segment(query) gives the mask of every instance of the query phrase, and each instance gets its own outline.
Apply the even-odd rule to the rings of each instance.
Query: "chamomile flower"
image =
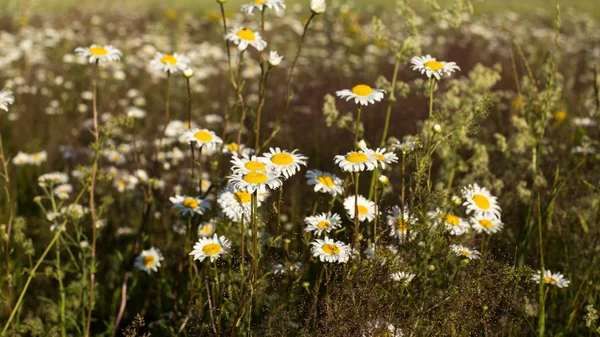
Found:
[[[321,262],[330,262],[345,263],[349,260],[351,248],[346,244],[340,241],[336,241],[325,236],[324,240],[319,239],[315,239],[311,244],[311,252],[314,257],[318,257]]]
[[[211,208],[210,202],[205,201],[200,198],[183,195],[177,195],[174,197],[170,197],[170,201],[174,204],[173,208],[178,210],[180,215],[192,215],[197,214],[202,215],[207,210]]]
[[[482,214],[477,214],[468,221],[471,223],[473,229],[478,233],[483,233],[491,234],[499,232],[504,226],[502,222],[498,219],[493,216]]]
[[[380,337],[378,336],[387,337],[400,337],[404,336],[401,330],[393,325],[383,321],[378,320],[374,322],[368,322],[366,327],[366,331],[361,335],[364,337]]]
[[[553,273],[549,270],[545,270],[543,279],[545,284],[555,285],[559,288],[569,287],[570,282],[565,276],[558,272]],[[541,276],[541,271],[537,271],[532,277],[533,281],[539,284]]]
[[[4,110],[8,112],[8,106],[13,104],[14,102],[14,98],[13,94],[11,90],[10,90],[5,89],[0,91],[0,109]]]
[[[197,232],[199,237],[208,237],[213,235],[215,231],[215,227],[214,223],[210,222],[206,222],[208,223],[203,223],[199,225]]]
[[[231,242],[223,236],[219,237],[216,232],[212,238],[200,238],[194,246],[192,252],[188,255],[193,255],[194,260],[198,260],[202,261],[206,258],[210,258],[211,262],[212,262],[220,258],[221,255],[226,254],[229,250],[231,246]]]
[[[261,156],[277,171],[281,173],[281,175],[287,179],[289,178],[299,171],[301,165],[306,166],[306,161],[308,158],[300,154],[295,153],[298,150],[294,150],[291,152],[285,150],[281,150],[278,146],[277,148],[270,148],[268,152]]]
[[[263,172],[272,171],[275,169],[269,164],[269,160],[263,157],[252,156],[249,158],[233,156],[230,162],[232,163],[232,170],[234,174],[244,174],[253,171],[259,171]]]
[[[243,217],[249,220],[251,212],[251,194],[244,190],[237,190],[230,186],[229,186],[222,189],[217,198],[217,202],[225,215],[234,222],[240,222]],[[262,202],[265,198],[265,194],[258,194],[257,207],[260,207]]]
[[[198,148],[206,147],[214,150],[222,143],[222,139],[219,137],[212,131],[205,129],[200,130],[195,128],[184,132],[180,139],[183,142],[189,143],[194,145]]]
[[[385,90],[371,88],[370,86],[364,84],[360,84],[355,86],[351,89],[346,89],[335,92],[337,97],[348,100],[354,99],[355,104],[365,105],[366,106],[381,101],[384,97]]]
[[[458,256],[462,256],[466,257],[471,260],[480,258],[481,255],[479,251],[465,247],[461,245],[450,245],[450,249]]]
[[[64,200],[68,199],[70,194],[74,191],[72,185],[68,184],[61,184],[54,188],[53,192],[54,196],[55,194],[59,199]]]
[[[32,163],[32,161],[31,156],[25,153],[21,152],[20,152],[12,159],[12,163],[15,165],[19,166]]]
[[[411,69],[420,72],[421,74],[425,74],[430,79],[433,75],[438,81],[444,75],[450,75],[456,71],[456,70],[460,71],[460,69],[455,62],[450,62],[438,61],[434,58],[429,55],[424,56],[416,56],[411,59]]]
[[[136,257],[135,262],[135,267],[149,274],[152,272],[156,272],[161,265],[161,263],[164,259],[160,251],[153,247],[148,250],[144,250]]]
[[[427,213],[431,219],[437,224],[443,224],[448,232],[452,235],[462,235],[469,232],[469,225],[467,221],[449,211],[445,211],[438,209],[435,211]]]
[[[365,143],[363,148],[362,146],[361,149],[362,151],[369,156],[373,157],[380,166],[384,169],[386,164],[390,165],[390,164],[398,162],[398,158],[396,154],[392,152],[387,152],[386,148],[378,148],[375,150],[370,149],[366,147]]]
[[[46,150],[31,154],[30,159],[31,163],[39,166],[41,163],[46,161],[47,159],[47,153]]]
[[[277,13],[278,11],[286,8],[285,4],[283,0],[253,0],[251,4],[242,5],[241,10],[246,13],[250,15],[254,14],[254,10],[263,11],[265,7],[270,9],[274,9]]]
[[[190,61],[188,57],[182,54],[175,53],[171,54],[165,54],[157,52],[153,58],[150,63],[150,67],[154,69],[172,74],[180,71],[184,71],[185,69],[189,68]]]
[[[324,213],[314,216],[310,216],[305,218],[305,222],[307,226],[305,229],[306,232],[315,232],[316,235],[320,235],[324,232],[328,233],[332,230],[340,227],[341,223],[341,218],[338,214],[327,212],[329,213]]]
[[[398,206],[394,206],[387,212],[387,223],[390,228],[390,235],[402,240],[406,238],[410,230],[412,234],[416,234],[414,231],[413,227],[417,219],[415,216],[410,213],[407,207],[402,208]]]
[[[463,204],[467,209],[468,211],[472,211],[478,214],[483,214],[487,216],[493,216],[500,220],[501,216],[501,208],[496,197],[492,196],[490,192],[485,188],[481,187],[476,183],[463,188],[463,192],[464,200]]]
[[[350,172],[359,172],[367,170],[370,171],[374,170],[377,165],[377,162],[374,157],[361,150],[359,151],[354,151],[350,152],[345,155],[335,155],[334,161],[343,171]]]
[[[305,176],[308,180],[308,185],[314,185],[314,192],[328,193],[333,196],[337,195],[341,195],[343,192],[343,180],[335,175],[331,173],[325,172],[318,170],[310,170],[306,172]]]
[[[312,12],[316,14],[321,14],[325,12],[326,8],[326,4],[325,0],[311,0],[311,2],[310,7]]]
[[[396,273],[392,273],[390,276],[393,280],[397,282],[401,282],[405,284],[407,284],[411,282],[415,276],[415,274],[406,272],[394,272]]]
[[[245,173],[235,174],[229,177],[230,186],[237,190],[244,190],[251,194],[256,192],[261,193],[266,193],[268,189],[278,189],[282,184],[279,173],[272,171],[251,171]]]
[[[93,44],[89,47],[79,47],[75,49],[76,56],[87,58],[89,63],[92,64],[99,62],[108,62],[119,61],[122,54],[120,50],[116,48],[111,45],[99,45]]]
[[[283,60],[283,56],[279,55],[276,51],[270,51],[268,61],[270,66],[275,67],[281,64],[282,60]]]
[[[62,184],[66,184],[68,181],[68,175],[60,172],[50,172],[52,173],[47,173],[42,175],[38,177],[38,184],[43,187],[52,186]]]
[[[225,35],[225,39],[230,41],[237,45],[239,51],[244,51],[250,45],[259,51],[261,51],[267,46],[267,42],[262,39],[259,33],[246,28],[241,28],[238,27],[231,29],[229,33]]]
[[[358,220],[361,222],[365,220],[369,222],[373,221],[375,215],[375,211],[374,202],[371,201],[360,195],[358,195],[357,203],[358,213]],[[344,200],[343,204],[346,211],[351,219],[354,219],[355,215],[355,196],[349,196]]]

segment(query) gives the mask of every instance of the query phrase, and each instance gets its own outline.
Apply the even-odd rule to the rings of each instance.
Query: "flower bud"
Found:
[[[194,72],[192,68],[185,68],[187,69],[183,70],[183,74],[187,79],[191,78],[194,74]]]
[[[383,175],[381,175],[378,180],[381,185],[384,186],[388,185],[389,183],[389,178],[387,176]]]
[[[435,124],[432,128],[432,130],[436,133],[440,133],[442,130],[442,128],[440,124]]]

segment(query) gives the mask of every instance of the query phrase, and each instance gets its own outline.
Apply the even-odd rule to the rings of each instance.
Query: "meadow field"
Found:
[[[330,0],[67,1],[0,0],[0,159],[0,336],[331,336],[335,337],[466,336],[600,336],[600,23],[600,5],[595,1],[558,1],[380,0],[351,2]]]

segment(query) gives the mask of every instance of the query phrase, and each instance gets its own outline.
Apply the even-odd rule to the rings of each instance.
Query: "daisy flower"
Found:
[[[296,153],[297,149],[290,152],[285,150],[281,150],[278,146],[277,148],[270,148],[268,152],[262,155],[262,156],[275,170],[279,172],[287,179],[289,178],[299,171],[301,165],[306,166],[307,157]]]
[[[343,180],[335,175],[331,173],[325,172],[318,170],[310,170],[306,172],[305,176],[308,180],[308,185],[314,185],[314,192],[328,193],[333,196],[337,195],[341,195],[343,192]]]
[[[183,142],[194,144],[197,148],[201,148],[205,146],[213,150],[217,148],[222,143],[222,139],[219,137],[212,131],[205,129],[200,130],[196,128],[184,132],[180,139]]]
[[[193,255],[194,260],[198,260],[203,261],[204,259],[209,257],[212,262],[218,259],[221,255],[226,254],[229,250],[231,246],[231,242],[224,237],[225,236],[218,237],[216,232],[212,238],[200,238],[194,246],[192,252],[188,255]]]
[[[377,162],[374,157],[361,150],[359,151],[354,151],[350,152],[345,155],[335,155],[334,162],[339,165],[342,170],[348,172],[359,172],[367,170],[370,171],[374,170],[377,165]]]
[[[279,173],[272,171],[250,171],[250,172],[231,175],[229,178],[230,185],[237,190],[244,190],[251,194],[257,191],[259,193],[266,193],[268,189],[278,189],[282,184]]]
[[[80,57],[88,58],[89,63],[92,64],[99,62],[108,62],[119,61],[122,54],[120,50],[116,48],[111,45],[99,45],[93,44],[89,47],[79,47],[75,49],[76,55]]]
[[[480,258],[481,255],[479,251],[472,249],[470,249],[461,245],[450,245],[450,249],[458,256],[462,256],[466,257],[471,260]]]
[[[11,90],[10,90],[5,89],[0,91],[0,109],[4,110],[8,112],[8,106],[13,104],[14,102],[14,98],[13,94]]]
[[[244,216],[248,220],[251,213],[251,194],[244,190],[235,190],[233,187],[229,186],[222,189],[217,198],[217,202],[225,215],[234,222],[240,222]],[[257,207],[260,207],[265,198],[265,194],[258,194]]]
[[[59,199],[64,200],[68,199],[70,194],[74,191],[72,185],[68,184],[61,184],[54,188],[53,192],[54,196],[55,194]]]
[[[375,150],[369,149],[364,142],[361,142],[361,150],[369,156],[373,157],[378,164],[384,169],[386,164],[390,165],[390,164],[398,162],[398,158],[396,154],[392,152],[385,152],[388,151],[384,148],[378,148]]]
[[[247,14],[252,15],[255,9],[262,12],[265,7],[270,9],[274,9],[277,13],[278,11],[286,8],[285,4],[283,0],[253,0],[251,4],[242,5],[241,10]]]
[[[362,335],[364,337],[374,337],[378,336],[393,337],[402,337],[404,336],[401,330],[393,325],[383,321],[378,321],[372,322],[368,322],[366,330]]]
[[[545,270],[543,279],[545,284],[555,285],[559,288],[569,287],[570,282],[565,276],[558,272],[553,273],[549,270]],[[532,280],[539,284],[540,283],[541,271],[537,271],[532,277]]]
[[[360,84],[355,86],[350,90],[346,89],[335,92],[337,97],[348,100],[354,99],[355,104],[358,104],[366,106],[370,104],[381,101],[384,97],[385,90],[371,88],[370,86],[364,84]]]
[[[439,224],[439,223],[443,224],[448,232],[452,235],[462,235],[469,232],[469,225],[467,221],[460,217],[448,211],[444,211],[439,209],[435,211],[428,214],[432,220]]]
[[[314,216],[310,216],[305,218],[305,222],[307,226],[305,229],[306,232],[315,232],[316,235],[320,235],[324,232],[328,233],[332,230],[340,227],[341,223],[341,218],[338,214],[327,212],[329,213],[324,213]]]
[[[213,235],[215,231],[215,227],[214,223],[210,222],[208,222],[199,225],[197,232],[199,237],[208,237]]]
[[[270,51],[269,56],[268,63],[269,61],[270,66],[275,67],[281,64],[282,60],[283,60],[283,56],[279,55],[276,51]]]
[[[397,282],[401,282],[405,284],[406,284],[410,283],[415,276],[415,274],[406,272],[395,272],[390,275],[393,280]]]
[[[349,260],[350,256],[350,247],[346,244],[340,241],[336,241],[325,236],[324,240],[319,239],[315,239],[315,241],[311,242],[311,252],[314,257],[318,257],[321,262],[330,262],[345,263]]]
[[[416,234],[412,228],[415,223],[417,218],[410,213],[406,206],[403,211],[402,208],[398,206],[394,206],[387,212],[387,223],[390,228],[390,235],[402,240],[406,238],[410,227],[412,233]]]
[[[211,208],[210,202],[205,201],[200,198],[183,195],[177,195],[174,197],[170,197],[169,200],[174,204],[173,208],[178,210],[180,215],[192,215],[197,214],[202,215],[207,210]]]
[[[483,214],[487,216],[493,216],[500,220],[501,216],[501,208],[497,201],[497,198],[491,195],[491,194],[485,187],[481,187],[476,183],[463,188],[463,192],[464,200],[463,204],[467,209],[468,211],[472,211],[478,214]]]
[[[244,51],[250,45],[259,51],[261,51],[267,46],[267,42],[263,40],[258,32],[254,32],[246,28],[240,28],[239,27],[231,29],[229,33],[225,35],[225,39],[230,41],[237,45],[239,51]]]
[[[119,192],[123,192],[126,190],[131,190],[135,189],[135,188],[139,182],[139,179],[135,176],[128,173],[129,172],[121,171],[115,179],[113,183],[115,187]]]
[[[18,166],[27,164],[31,164],[32,162],[31,156],[25,153],[21,152],[19,152],[12,160],[12,162],[13,164]]]
[[[252,156],[248,158],[233,156],[230,162],[232,163],[232,170],[234,174],[244,174],[253,171],[259,171],[263,172],[272,171],[275,169],[269,164],[269,160],[262,157]]]
[[[150,66],[151,68],[172,74],[177,72],[186,70],[189,66],[190,61],[189,58],[182,54],[175,53],[171,54],[165,54],[157,52],[152,60],[151,59]]]
[[[42,175],[38,177],[38,182],[39,186],[45,187],[46,186],[50,186],[62,184],[66,184],[67,183],[69,178],[67,174],[59,172],[50,172],[52,173],[47,173]]]
[[[374,202],[371,201],[360,195],[358,195],[358,200],[357,204],[358,212],[358,220],[362,222],[366,220],[369,222],[373,221],[375,214]],[[345,199],[343,204],[350,218],[354,220],[355,214],[355,196],[350,196]]]
[[[484,232],[488,234],[498,233],[503,228],[504,224],[501,221],[493,216],[482,214],[477,214],[468,221],[471,223],[473,229],[478,233]]]
[[[32,154],[30,158],[31,159],[31,163],[35,165],[39,165],[47,160],[47,152],[45,151],[40,151],[40,152]]]
[[[311,11],[315,13],[316,14],[321,14],[325,12],[326,8],[326,4],[325,0],[311,0],[311,4],[310,5]]]
[[[434,58],[429,55],[421,56],[422,57],[417,56],[413,57],[410,62],[412,63],[411,69],[420,72],[421,74],[425,74],[430,79],[433,75],[438,81],[444,75],[450,75],[456,71],[456,70],[460,71],[460,69],[455,62],[450,62],[438,61]]]
[[[136,257],[135,262],[135,267],[149,274],[152,272],[156,272],[161,265],[161,263],[164,259],[160,251],[153,247],[148,250],[144,250]]]

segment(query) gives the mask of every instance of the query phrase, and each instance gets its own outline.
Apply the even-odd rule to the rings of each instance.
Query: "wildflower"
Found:
[[[136,257],[135,262],[135,267],[149,274],[152,272],[156,272],[161,265],[161,263],[164,259],[160,251],[156,248],[153,247],[148,250],[144,250]]]
[[[68,184],[61,184],[54,188],[53,192],[54,196],[55,194],[59,199],[64,200],[68,199],[70,194],[74,191],[72,185]]]
[[[272,171],[275,169],[269,164],[269,160],[263,157],[259,157],[253,156],[248,158],[233,156],[230,162],[232,163],[232,170],[234,174],[244,174],[253,171],[259,171],[264,172],[268,171]]]
[[[385,90],[371,88],[370,86],[364,84],[360,84],[355,86],[350,90],[346,89],[335,92],[337,97],[348,100],[354,99],[355,104],[360,104],[366,106],[370,104],[381,101],[384,97]]]
[[[442,129],[441,125],[440,124],[437,124],[433,125],[432,129],[434,133],[441,133]]]
[[[559,272],[553,273],[549,270],[545,270],[543,279],[545,284],[555,285],[559,288],[569,287],[570,281]],[[537,271],[532,277],[533,282],[540,283],[541,271]]]
[[[310,4],[311,10],[314,14],[321,14],[325,12],[326,8],[326,4],[325,0],[311,0],[311,6]]]
[[[283,0],[253,0],[251,4],[242,5],[241,10],[247,14],[252,15],[255,9],[259,11],[263,11],[265,7],[270,9],[274,9],[277,13],[280,10],[287,8]]]
[[[219,137],[212,131],[205,129],[192,129],[184,132],[180,139],[183,142],[194,144],[197,148],[201,148],[205,146],[211,150],[215,150],[218,145],[222,144],[222,139]]]
[[[350,247],[344,243],[340,241],[336,241],[325,236],[324,240],[319,239],[315,239],[315,241],[311,242],[311,252],[314,257],[318,257],[321,262],[330,262],[345,263],[349,260],[350,256]]]
[[[386,152],[386,148],[378,148],[375,150],[370,149],[366,147],[366,144],[360,148],[366,154],[374,158],[379,165],[384,169],[386,164],[390,165],[392,163],[398,163],[398,158],[396,154],[392,152]]]
[[[188,79],[192,77],[194,75],[194,71],[193,69],[188,67],[189,68],[184,69],[183,72],[184,77]]]
[[[406,205],[403,210],[400,206],[394,206],[387,212],[387,223],[390,228],[390,235],[398,238],[399,239],[405,239],[409,231],[409,227],[413,227],[413,226],[417,219],[412,213],[411,215]]]
[[[420,72],[421,74],[425,74],[430,79],[433,75],[438,81],[444,75],[450,75],[456,71],[461,69],[454,62],[450,62],[438,61],[434,58],[429,55],[421,56],[422,57],[417,56],[413,57],[410,61],[412,65],[411,69]]]
[[[44,174],[39,177],[38,178],[38,183],[41,187],[50,186],[61,184],[64,184],[68,182],[68,177],[66,174],[59,172],[51,172],[53,173],[48,173]]]
[[[253,46],[253,47],[259,51],[261,51],[267,46],[267,42],[262,39],[259,33],[246,28],[232,28],[229,33],[225,35],[225,39],[231,41],[238,46],[238,50],[242,51],[246,50],[249,45]]]
[[[84,217],[89,211],[89,208],[83,206],[78,204],[70,204],[70,205],[63,207],[60,209],[60,213],[73,221],[77,221]]]
[[[476,213],[483,214],[489,216],[493,216],[500,220],[501,214],[501,208],[497,201],[496,197],[492,196],[486,188],[481,187],[476,183],[463,188],[463,193],[465,200],[462,205],[466,207],[468,211],[473,211]]]
[[[215,230],[215,226],[214,223],[210,222],[205,223],[201,224],[200,224],[197,231],[198,232],[198,236],[203,237],[208,237],[214,234]]]
[[[470,249],[461,245],[450,245],[450,249],[458,256],[462,256],[466,257],[470,260],[474,259],[478,259],[481,255],[479,251],[472,249]]]
[[[135,188],[139,182],[139,180],[136,176],[132,175],[125,171],[121,171],[115,179],[113,184],[118,191],[122,193],[123,192],[127,190],[130,191],[134,189],[136,189]]]
[[[119,61],[122,54],[120,50],[116,48],[111,45],[99,45],[93,44],[89,47],[79,47],[75,49],[76,55],[80,57],[88,58],[89,63],[92,64],[100,62],[108,62]]]
[[[8,112],[8,106],[13,104],[14,102],[14,98],[13,94],[11,90],[10,90],[5,89],[0,91],[0,109],[4,110]]]
[[[343,193],[343,180],[336,176],[336,175],[318,170],[310,170],[306,172],[305,176],[308,180],[308,185],[314,185],[314,192],[328,193],[334,196]]]
[[[173,208],[178,209],[180,215],[192,215],[197,214],[202,215],[207,210],[211,208],[211,204],[197,197],[192,197],[184,195],[177,195],[174,197],[170,197],[170,201],[174,204]]]
[[[283,59],[283,56],[279,55],[276,51],[270,51],[268,61],[271,66],[274,67],[279,66]]]
[[[306,166],[306,161],[308,158],[300,154],[295,153],[298,150],[294,150],[291,152],[282,150],[278,147],[276,148],[270,148],[269,151],[262,156],[275,170],[279,172],[287,179],[292,176],[300,170],[300,165]]]
[[[415,276],[415,274],[406,272],[396,272],[391,274],[391,277],[394,281],[398,282],[402,282],[403,284],[407,284],[411,282]]]
[[[266,193],[267,189],[277,189],[283,184],[279,177],[280,176],[278,172],[270,171],[250,171],[245,173],[235,174],[229,177],[230,185],[237,190],[244,190],[251,194],[256,192],[261,193]]]
[[[358,200],[357,204],[358,212],[358,220],[362,222],[366,220],[370,222],[374,219],[375,213],[374,202],[367,199],[360,195],[358,195]],[[345,199],[344,200],[343,204],[350,218],[353,219],[355,218],[355,196],[350,196]]]
[[[341,218],[338,214],[327,212],[329,213],[324,213],[314,216],[310,216],[305,218],[305,222],[307,226],[305,229],[306,232],[315,232],[316,235],[320,235],[324,232],[328,233],[332,230],[340,227],[341,223]]]
[[[487,216],[484,214],[477,214],[469,220],[473,228],[479,233],[486,232],[484,233],[491,234],[496,233],[500,231],[504,226],[502,222],[498,219],[492,216]]]
[[[348,172],[359,172],[367,170],[372,171],[376,167],[377,163],[376,159],[372,155],[368,154],[361,150],[359,151],[354,151],[350,152],[345,155],[337,155],[334,159],[335,163],[339,165],[342,170]]]
[[[20,152],[12,159],[12,163],[15,165],[19,166],[27,164],[31,164],[32,162],[31,156],[25,153],[21,152]]]
[[[244,216],[249,219],[251,212],[251,194],[244,190],[235,190],[233,187],[229,186],[222,189],[218,196],[217,202],[226,216],[234,222],[240,222]],[[265,198],[265,194],[259,194],[257,200],[257,207],[260,207],[262,202]]]
[[[445,227],[448,232],[452,235],[461,235],[469,232],[469,224],[462,218],[448,211],[443,211],[439,209],[428,213],[429,217],[436,223],[442,223]]]
[[[378,179],[379,182],[381,186],[385,186],[389,184],[389,178],[387,176],[383,175],[381,175]]]
[[[165,54],[157,52],[152,60],[151,59],[150,66],[151,68],[172,74],[177,72],[186,70],[189,66],[190,61],[189,58],[182,54],[175,53],[171,54]]]
[[[39,166],[41,163],[46,161],[47,159],[47,152],[45,151],[40,151],[42,152],[35,153],[30,156],[31,163]]]
[[[210,258],[211,262],[217,260],[220,256],[225,254],[230,250],[231,242],[225,238],[225,236],[218,237],[216,232],[212,238],[200,238],[194,246],[192,252],[188,255],[193,255],[194,260],[198,260],[202,261],[206,258]]]
[[[366,331],[361,335],[364,337],[377,337],[381,336],[390,337],[402,337],[403,335],[402,331],[393,325],[383,321],[378,320],[374,322],[368,322],[366,327]]]

